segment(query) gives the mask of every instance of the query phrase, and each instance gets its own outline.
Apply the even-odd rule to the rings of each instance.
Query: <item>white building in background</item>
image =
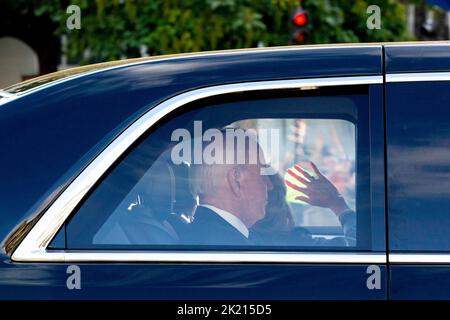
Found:
[[[16,38],[10,37],[0,37],[0,89],[38,75],[39,75],[39,63],[38,56],[31,47],[24,42]]]

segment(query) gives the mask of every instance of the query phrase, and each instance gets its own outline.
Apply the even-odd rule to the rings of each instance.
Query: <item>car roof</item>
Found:
[[[282,50],[305,49],[311,48],[315,49],[320,48],[367,46],[380,45],[375,43],[352,43],[348,44],[324,44],[293,46],[285,46],[254,48],[234,49],[197,52],[163,55],[137,58],[117,60],[113,61],[98,63],[75,67],[58,71],[40,76],[6,87],[0,91],[5,93],[14,94],[25,92],[34,88],[42,86],[49,83],[79,75],[87,75],[95,72],[108,70],[112,68],[145,63],[165,59],[177,59],[195,56],[202,56],[222,54],[227,54],[264,51]]]
[[[237,49],[197,52],[165,55],[127,59],[106,62],[86,65],[62,70],[30,79],[7,87],[0,91],[0,96],[6,97],[9,94],[16,94],[28,91],[35,88],[60,80],[69,78],[80,75],[85,75],[100,71],[123,66],[144,63],[164,59],[177,59],[192,56],[236,53],[262,51],[294,49],[306,49],[310,48],[314,49],[321,48],[366,46],[372,46],[376,45],[383,46],[398,46],[405,49],[410,46],[424,46],[450,44],[450,41],[431,41],[429,42],[390,42],[368,43],[319,44],[311,45],[252,48]]]

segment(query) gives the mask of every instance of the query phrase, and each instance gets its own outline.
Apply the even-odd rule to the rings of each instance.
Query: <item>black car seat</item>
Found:
[[[168,222],[173,226],[182,242],[190,228],[190,224],[192,221],[193,212],[196,205],[196,201],[190,190],[189,183],[189,167],[187,164],[183,163],[176,165],[172,163],[171,167],[173,171],[175,192],[174,202],[172,204],[171,213],[168,218]]]
[[[144,175],[138,183],[133,193],[135,201],[128,206],[127,214],[122,215],[120,223],[121,228],[131,243],[132,244],[148,245],[157,244],[175,244],[179,242],[179,238],[176,231],[168,221],[175,199],[175,193],[174,174],[170,164],[164,158],[160,158],[153,163],[151,167]]]

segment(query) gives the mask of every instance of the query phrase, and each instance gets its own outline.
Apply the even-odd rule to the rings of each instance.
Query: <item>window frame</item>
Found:
[[[221,85],[197,89],[182,93],[162,102],[148,111],[133,123],[103,150],[58,197],[25,237],[13,253],[11,259],[14,261],[71,262],[211,262],[312,263],[386,263],[386,252],[297,252],[249,251],[245,252],[185,251],[124,251],[116,252],[96,250],[83,251],[63,250],[47,250],[52,240],[76,207],[109,169],[135,142],[160,120],[179,108],[187,104],[205,98],[232,93],[252,91],[296,89],[315,87],[328,87],[381,84],[384,77],[380,76],[364,76],[302,79],[249,82]],[[370,95],[370,104],[373,104]]]
[[[409,251],[393,251],[390,247],[390,242],[387,243],[388,249],[388,258],[390,265],[435,265],[450,264],[450,253],[419,250]],[[394,73],[388,73],[385,77],[385,84],[394,83],[407,85],[407,84],[412,82],[427,83],[434,83],[443,81],[448,82],[450,81],[450,72],[446,71],[431,71],[429,72],[416,72]],[[386,217],[388,224],[390,221],[390,217]],[[386,231],[390,234],[390,232]]]
[[[313,88],[309,90],[272,90],[222,95],[198,100],[183,106],[148,130],[109,170],[98,182],[91,192],[87,194],[65,223],[66,237],[57,244],[54,239],[51,244],[53,249],[79,250],[136,251],[198,251],[238,251],[315,252],[366,252],[372,250],[372,235],[370,206],[364,205],[370,203],[369,136],[369,116],[368,85],[341,88],[331,87]],[[358,242],[349,246],[320,244],[282,243],[234,244],[196,244],[187,238],[175,243],[152,242],[134,243],[107,242],[95,243],[94,238],[111,217],[120,211],[122,216],[124,212],[123,202],[152,167],[153,161],[157,161],[164,153],[166,160],[171,148],[178,143],[171,139],[172,131],[181,128],[187,129],[194,136],[192,122],[201,120],[203,133],[212,128],[221,128],[226,127],[237,121],[269,120],[306,119],[310,121],[329,121],[320,123],[323,129],[336,122],[351,124],[352,138],[348,145],[358,160],[355,165],[357,191],[353,197],[358,215],[356,231]],[[339,220],[329,209],[319,209],[322,213]],[[142,151],[148,161],[135,163]],[[343,229],[340,224],[334,228],[340,231],[340,237],[344,238]],[[316,159],[318,165],[326,173],[327,167]],[[316,236],[307,226],[302,224],[297,227],[306,229]],[[109,185],[121,185],[119,189],[106,187]],[[280,128],[281,137],[288,127]],[[291,204],[292,213],[295,213],[295,204]],[[349,204],[352,198],[347,195],[346,200]],[[143,174],[134,175],[135,170]],[[302,210],[313,209],[308,206]],[[145,204],[150,199],[144,199]],[[146,150],[153,150],[150,154]],[[177,233],[182,238],[183,234]]]

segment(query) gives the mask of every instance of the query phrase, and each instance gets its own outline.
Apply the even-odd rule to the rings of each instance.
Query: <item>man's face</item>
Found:
[[[268,176],[266,175],[261,175],[261,170],[262,166],[258,163],[253,165],[245,165],[242,171],[241,198],[241,206],[245,216],[244,224],[249,228],[256,222],[265,217],[265,209],[267,204],[268,194],[268,190],[271,190],[273,187]]]

